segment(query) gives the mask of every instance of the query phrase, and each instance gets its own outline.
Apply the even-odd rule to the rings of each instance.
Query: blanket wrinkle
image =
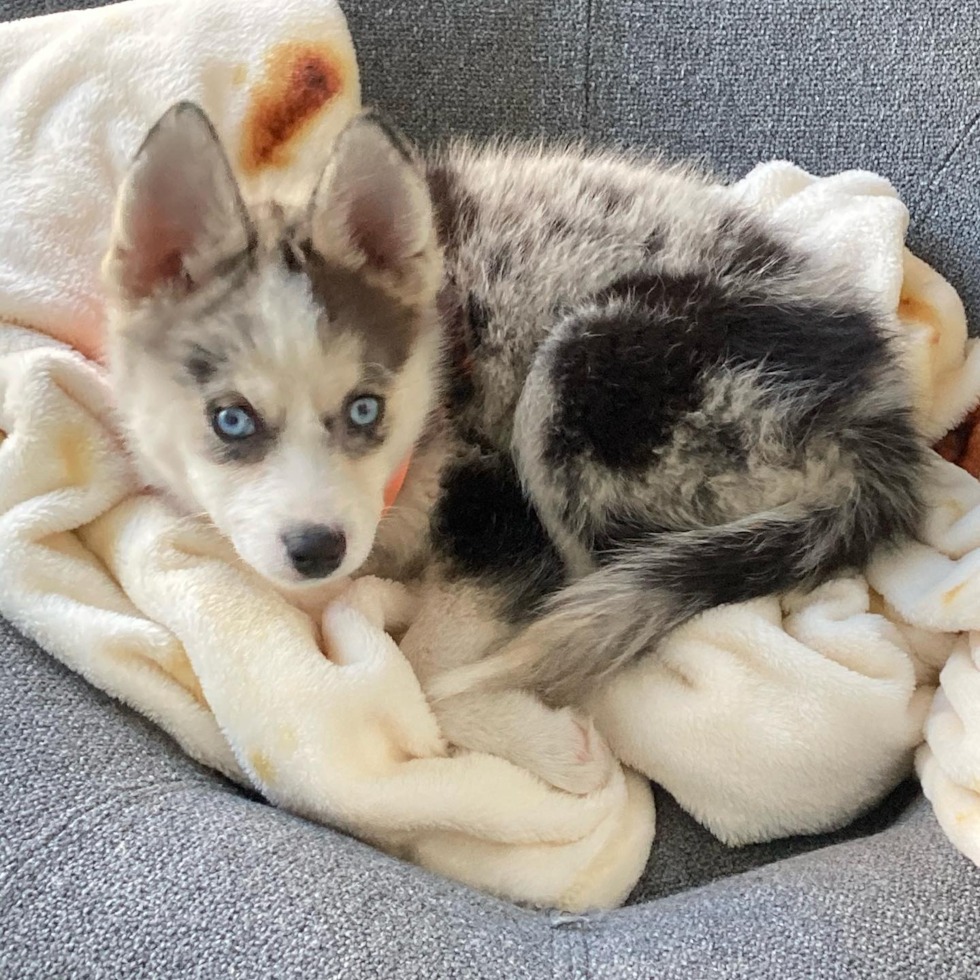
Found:
[[[594,692],[588,705],[620,763],[606,788],[585,799],[558,792],[502,759],[448,749],[414,671],[395,641],[422,602],[403,585],[364,578],[341,591],[317,625],[257,577],[207,522],[180,515],[141,488],[116,431],[103,368],[78,354],[99,355],[101,322],[98,271],[116,186],[148,126],[177,98],[201,101],[216,123],[249,194],[298,193],[335,135],[360,105],[352,41],[335,0],[130,0],[112,7],[0,25],[0,129],[6,152],[0,163],[0,197],[10,230],[0,250],[0,612],[62,663],[167,730],[187,754],[299,815],[340,827],[404,859],[515,901],[574,912],[615,906],[626,898],[647,860],[655,830],[652,778],[719,837],[734,844],[841,827],[886,794],[915,764],[941,825],[965,854],[980,860],[980,502],[970,433],[948,436],[933,467],[931,507],[921,541],[814,592],[715,609],[678,630],[658,656],[635,665]],[[980,402],[980,360],[954,289],[903,246],[908,214],[887,180],[856,170],[820,179],[780,160],[761,165],[724,192],[765,214],[806,246],[847,268],[900,338],[917,395],[916,412],[928,437],[941,440]],[[452,623],[465,643],[467,623]]]

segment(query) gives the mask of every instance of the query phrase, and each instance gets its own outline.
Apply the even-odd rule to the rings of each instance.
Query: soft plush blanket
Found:
[[[140,490],[116,435],[102,367],[77,352],[98,355],[101,318],[97,277],[115,187],[148,125],[178,97],[200,100],[235,153],[233,163],[251,188],[309,172],[358,103],[357,71],[350,39],[334,0],[138,0],[106,9],[0,27],[0,199],[11,230],[0,242],[0,578],[0,611],[66,665],[159,723],[194,757],[297,813],[338,826],[397,855],[512,899],[573,910],[614,905],[625,897],[648,858],[655,814],[647,777],[656,779],[722,839],[735,843],[841,825],[879,798],[910,770],[916,747],[924,784],[952,838],[980,859],[980,679],[970,630],[980,629],[980,484],[965,470],[936,456],[933,505],[923,541],[858,577],[834,581],[810,596],[767,600],[712,611],[678,632],[661,653],[610,682],[589,704],[622,765],[603,790],[586,799],[560,793],[499,758],[449,751],[408,663],[381,625],[454,632],[466,643],[466,619],[440,619],[401,586],[364,579],[341,591],[323,619],[325,656],[311,621],[241,565],[220,535]],[[904,338],[924,431],[938,439],[980,401],[980,354],[967,340],[962,308],[949,284],[903,249],[906,213],[887,181],[861,172],[817,180],[787,163],[762,166],[730,190],[816,247],[835,250]]]

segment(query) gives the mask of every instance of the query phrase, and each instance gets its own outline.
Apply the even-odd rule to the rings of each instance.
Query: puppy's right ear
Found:
[[[110,247],[102,265],[104,282],[122,299],[135,302],[165,290],[182,296],[194,288],[199,278],[219,260],[245,250],[254,234],[236,182],[215,130],[205,113],[193,103],[181,102],[169,109],[150,131],[136,156],[118,194]]]

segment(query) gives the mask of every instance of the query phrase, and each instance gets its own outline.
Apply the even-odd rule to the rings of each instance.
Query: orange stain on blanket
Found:
[[[267,57],[265,75],[252,91],[250,104],[245,117],[239,161],[242,172],[247,175],[254,175],[263,170],[284,168],[291,160],[289,148],[309,127],[319,112],[342,91],[345,83],[344,60],[325,42],[286,41],[273,48]]]

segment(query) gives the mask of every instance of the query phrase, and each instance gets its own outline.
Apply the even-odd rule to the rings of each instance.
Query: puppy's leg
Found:
[[[416,610],[417,598],[407,585],[371,576],[364,576],[353,581],[336,600],[358,611],[375,627],[395,636],[404,634],[411,624]]]
[[[615,763],[610,751],[586,715],[572,708],[552,709],[526,691],[511,690],[465,694],[438,702],[433,706],[444,735],[453,745],[500,756],[529,771],[555,787],[570,793],[585,795],[602,788],[609,780]]]
[[[530,692],[511,690],[471,693],[430,702],[447,741],[461,748],[501,756],[558,788],[583,795],[603,786],[610,776],[615,761],[589,720],[575,709],[552,710]],[[428,695],[447,671],[476,661],[508,635],[509,627],[494,613],[495,606],[484,589],[474,584],[440,581],[435,575],[408,600],[415,616],[400,645]]]

